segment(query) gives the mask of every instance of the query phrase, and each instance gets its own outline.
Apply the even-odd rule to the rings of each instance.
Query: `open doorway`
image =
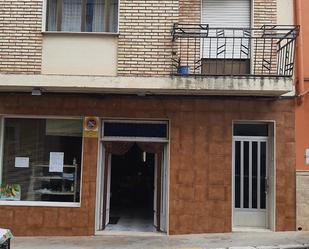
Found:
[[[103,120],[102,125],[100,163],[98,166],[97,199],[96,226],[96,233],[99,234],[103,231],[124,232],[167,232],[168,222],[167,208],[168,198],[168,144],[169,140],[168,121],[144,120]]]
[[[135,143],[125,155],[112,155],[111,160],[110,203],[110,208],[109,221],[106,227],[105,231],[130,231],[153,232],[155,231],[154,222],[154,192],[155,162],[155,154],[142,151]]]

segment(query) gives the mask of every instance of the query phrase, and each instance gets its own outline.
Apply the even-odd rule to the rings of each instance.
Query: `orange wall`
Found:
[[[308,16],[309,10],[309,1],[307,0],[302,0],[302,21],[301,30],[303,38],[303,43],[304,49],[303,47],[304,63],[304,72],[305,78],[309,78],[309,14]]]
[[[309,165],[305,165],[305,149],[309,147],[309,93],[304,97],[302,105],[297,105],[296,110],[296,164],[297,170],[309,170]],[[305,83],[305,89],[309,91],[309,14],[308,16],[309,10],[309,0],[302,0],[302,21],[301,30],[303,37],[303,46],[304,66],[304,76],[306,80]]]
[[[302,105],[297,105],[296,110],[296,166],[297,170],[308,170],[309,172],[309,165],[305,165],[305,149],[309,147],[309,92],[304,98]],[[305,89],[309,91],[309,80],[305,82]],[[309,53],[307,57],[308,64],[309,66]],[[308,74],[309,70],[306,70],[306,66],[305,68],[306,74]],[[309,44],[306,44],[307,48],[308,50],[309,48]],[[309,3],[308,1],[308,5],[309,7]],[[309,38],[308,41],[309,43]]]

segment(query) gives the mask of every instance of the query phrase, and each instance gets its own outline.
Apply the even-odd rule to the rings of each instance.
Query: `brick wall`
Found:
[[[177,22],[186,23],[199,23],[201,14],[200,10],[201,0],[166,0],[160,1],[138,0],[134,1],[124,0],[120,2],[120,30],[118,56],[118,74],[122,76],[165,76],[170,74],[172,68],[171,61],[172,53],[171,30],[173,23]],[[41,67],[41,61],[42,39],[41,31],[42,13],[42,0],[9,0],[11,1],[0,0],[0,7],[2,11],[0,18],[0,73],[22,73],[33,74],[40,73]],[[254,0],[254,20],[255,26],[259,27],[266,23],[276,23],[276,0]],[[189,47],[189,55],[195,46],[195,43],[192,48]],[[183,45],[184,51],[187,47],[186,44]]]
[[[41,65],[42,35],[41,36],[42,4],[42,0],[0,0],[0,73],[18,73],[35,74],[40,73]]]
[[[153,1],[142,0],[134,1],[125,0],[120,2],[120,32],[119,41],[118,64],[118,74],[124,76],[139,76],[146,75],[155,76],[170,75],[172,68],[172,52],[171,31],[173,24],[177,22],[184,23],[200,23],[201,5],[200,0],[188,1],[190,0],[175,0]],[[187,45],[183,43],[183,53],[187,55]],[[193,56],[193,47],[189,46],[189,54]]]
[[[171,40],[171,31],[173,23],[177,22],[178,18],[178,0],[164,0],[160,1],[138,0],[133,1],[129,0],[122,0],[120,3],[120,21],[119,19],[120,31],[118,53],[118,74],[124,76],[135,76],[150,75],[154,76],[170,74],[171,68],[172,43]]]
[[[266,24],[276,24],[277,20],[277,0],[254,0],[253,6],[254,6],[253,16],[254,20],[254,26],[258,28]]]
[[[179,0],[179,23],[200,23],[201,11],[201,0]]]
[[[293,100],[275,101],[218,99],[173,97],[147,97],[143,98],[119,96],[92,97],[74,96],[49,96],[33,97],[29,95],[0,95],[0,113],[6,114],[37,115],[49,115],[96,116],[107,117],[148,118],[169,119],[171,124],[170,143],[170,211],[169,221],[171,234],[222,232],[231,232],[231,214],[232,132],[232,120],[276,120],[276,227],[277,231],[294,230],[296,225],[295,210],[295,145]],[[97,139],[85,139],[82,190],[82,208],[5,207],[0,205],[0,227],[7,227],[12,229],[15,235],[90,235],[94,233],[95,196],[97,164]]]
[[[264,25],[277,24],[277,0],[255,0],[253,5],[254,9],[253,14],[254,27],[259,28]],[[263,63],[263,58],[269,61],[272,61],[272,65],[270,69],[272,74],[277,74],[277,66],[275,62],[277,61],[276,44],[277,41],[268,39],[264,41],[260,40],[258,41],[254,41],[253,47],[256,47],[255,56],[256,56],[255,63],[257,70],[255,73],[266,73],[265,71],[261,71],[265,69],[262,65]],[[262,32],[256,32],[256,35],[262,36]]]

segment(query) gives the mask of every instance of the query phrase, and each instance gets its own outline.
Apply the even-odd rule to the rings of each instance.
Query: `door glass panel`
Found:
[[[236,136],[268,136],[268,125],[266,124],[234,124],[233,131],[233,135]]]
[[[258,160],[257,153],[257,142],[253,142],[252,145],[252,208],[257,208],[257,158]]]
[[[260,173],[260,184],[261,188],[260,193],[260,208],[262,209],[266,209],[266,142],[261,142],[260,162],[260,168],[261,166]]]
[[[125,121],[119,122],[121,121],[104,121],[104,128],[103,133],[104,137],[123,137],[146,138],[160,138],[167,139],[168,137],[168,126],[167,122],[160,122],[155,123],[147,122],[133,122]]]
[[[235,179],[235,206],[236,208],[240,208],[240,166],[240,160],[241,150],[240,141],[236,141],[235,144]]]
[[[243,164],[244,169],[243,173],[244,189],[244,200],[243,198],[244,206],[242,207],[247,208],[249,208],[249,162],[249,142],[244,142],[244,155],[243,153],[244,161],[244,166]]]

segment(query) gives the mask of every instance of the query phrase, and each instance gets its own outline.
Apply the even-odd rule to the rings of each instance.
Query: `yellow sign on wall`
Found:
[[[85,117],[84,122],[84,137],[91,138],[98,138],[99,130],[99,123],[100,121],[98,117]]]

